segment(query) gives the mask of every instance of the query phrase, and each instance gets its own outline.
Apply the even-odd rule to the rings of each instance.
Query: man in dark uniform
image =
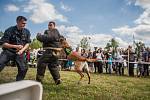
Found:
[[[5,30],[4,35],[1,39],[1,40],[3,51],[0,56],[0,71],[2,71],[7,63],[11,60],[15,60],[16,63],[18,68],[18,73],[16,77],[16,81],[23,80],[25,77],[27,71],[27,67],[23,58],[21,57],[25,51],[29,46],[30,41],[31,42],[30,38],[30,34],[29,30],[25,28],[26,23],[27,19],[23,16],[18,16],[16,20],[17,24],[16,26],[13,26]]]
[[[149,62],[149,58],[148,60],[149,56],[149,53],[148,48],[145,48],[143,52],[143,56],[142,54],[144,62]],[[147,64],[143,64],[144,70],[143,74],[145,74],[142,76],[149,76],[149,65]]]
[[[98,57],[96,55],[97,51],[97,47],[94,47],[93,55],[93,59],[96,59]],[[97,68],[98,63],[96,62],[94,62],[95,73],[96,73],[98,66]]]
[[[129,45],[127,51],[128,53],[129,51],[129,76],[134,76],[134,63],[130,63],[130,62],[134,62],[135,60],[135,53],[132,48],[133,47]]]
[[[37,66],[37,71],[36,80],[40,82],[42,82],[42,80],[44,77],[45,72],[47,63],[48,65],[48,67],[51,74],[54,80],[56,85],[60,84],[61,82],[58,66],[58,56],[54,53],[58,51],[54,49],[60,48],[60,40],[61,36],[58,31],[55,27],[55,22],[49,22],[48,26],[48,30],[45,30],[44,34],[43,35],[39,34],[37,34],[37,39],[43,43],[43,48],[47,48],[50,47],[50,49],[46,49],[42,56],[38,59]]]

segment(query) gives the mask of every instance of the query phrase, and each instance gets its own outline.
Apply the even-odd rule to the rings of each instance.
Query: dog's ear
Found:
[[[62,35],[59,39],[59,41],[61,45],[62,48],[66,47],[67,42],[66,41],[66,37],[65,39]]]
[[[63,41],[62,44],[63,47],[66,48],[70,47],[70,45],[66,42],[68,41]]]
[[[65,38],[60,38],[60,41],[62,48],[66,48],[70,47],[70,46],[66,40]]]
[[[60,36],[59,41],[62,42],[66,40],[67,39],[62,36]]]
[[[66,40],[65,38],[61,38],[58,40],[62,43],[63,41],[67,41]]]

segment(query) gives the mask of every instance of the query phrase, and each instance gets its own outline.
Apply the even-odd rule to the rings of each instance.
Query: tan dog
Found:
[[[84,69],[84,70],[88,76],[88,84],[90,84],[90,74],[88,66],[88,63],[85,61],[75,61],[74,64],[75,64],[75,68],[76,72],[80,75],[80,80],[78,81],[78,85],[84,76],[83,72],[82,71],[83,67]]]
[[[80,82],[84,76],[82,71],[83,67],[85,71],[88,76],[88,80],[89,78],[88,83],[89,85],[90,83],[90,74],[87,61],[92,62],[96,61],[94,60],[96,59],[88,59],[79,55],[79,53],[77,51],[75,52],[71,50],[69,45],[66,40],[62,40],[61,42],[62,46],[62,49],[63,47],[65,52],[66,52],[68,59],[72,60],[73,62],[74,60],[75,66],[75,70],[80,76],[80,80],[77,82],[80,83]]]

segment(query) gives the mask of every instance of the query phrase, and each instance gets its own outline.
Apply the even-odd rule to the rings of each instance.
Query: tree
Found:
[[[111,47],[112,49],[112,55],[114,56],[117,51],[117,46],[118,48],[119,44],[113,37],[109,42],[111,43],[107,43],[106,47],[104,47],[108,50],[110,50]]]
[[[117,50],[117,48],[119,44],[113,37],[110,41],[111,41],[112,48],[113,50],[113,55]]]
[[[111,47],[111,44],[109,43],[107,43],[105,49],[107,49],[107,51],[109,51]]]
[[[139,58],[143,55],[140,55],[141,51],[143,51],[143,50],[145,46],[145,44],[141,42],[135,42],[135,52],[138,58]]]
[[[83,47],[81,48],[86,49],[90,47],[90,45],[88,39],[90,38],[86,37],[83,37],[80,42],[80,47]]]
[[[1,30],[0,32],[0,36],[1,38],[4,34]]]
[[[31,49],[35,49],[42,48],[42,43],[35,38],[34,38],[30,45]]]

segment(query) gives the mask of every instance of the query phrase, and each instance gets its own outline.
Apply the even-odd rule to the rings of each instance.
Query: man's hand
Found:
[[[23,47],[23,45],[16,45],[16,47],[15,47],[17,50],[18,51],[22,49]]]
[[[22,49],[18,51],[17,54],[20,55],[24,52]]]

